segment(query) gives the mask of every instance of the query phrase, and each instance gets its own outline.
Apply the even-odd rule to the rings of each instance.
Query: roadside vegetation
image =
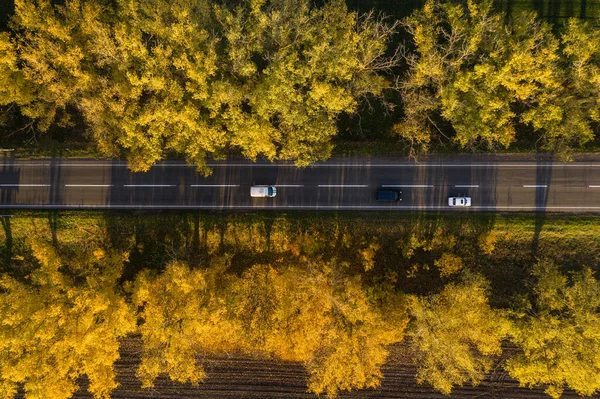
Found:
[[[67,0],[61,6],[48,0],[15,0],[15,12],[6,30],[0,33],[0,99],[3,146],[16,147],[26,155],[44,154],[62,156],[84,155],[126,158],[133,170],[145,170],[165,157],[183,157],[206,174],[205,159],[238,154],[250,159],[289,160],[303,166],[329,157],[337,143],[340,151],[356,152],[348,142],[360,140],[369,148],[358,153],[390,150],[415,157],[427,151],[548,151],[568,160],[573,151],[596,148],[600,98],[600,30],[593,19],[597,8],[590,2],[572,2],[573,8],[555,7],[546,2],[476,0],[468,2],[433,0],[396,3],[292,0],[253,0],[214,2],[210,0],[129,1]]]
[[[368,94],[376,96],[392,84],[380,74],[395,64],[395,57],[385,57],[386,44],[395,31],[395,24],[388,24],[372,15],[359,16],[349,12],[342,0],[333,0],[316,9],[308,0],[220,2],[210,0],[136,1],[68,1],[60,7],[47,0],[35,2],[16,0],[15,17],[11,21],[12,33],[4,32],[0,35],[2,98],[0,105],[18,106],[21,114],[31,120],[31,128],[46,132],[53,125],[83,129],[103,155],[126,158],[134,171],[146,170],[170,151],[183,155],[203,172],[206,156],[220,159],[231,146],[250,159],[294,160],[299,166],[326,159],[331,153],[331,138],[337,133],[336,118],[342,112],[354,112],[359,99]]]
[[[135,373],[143,389],[151,389],[161,375],[177,383],[200,384],[210,377],[210,356],[237,355],[303,364],[308,391],[332,398],[344,391],[379,387],[392,346],[402,343],[410,348],[416,380],[450,396],[456,387],[480,384],[492,370],[502,370],[524,387],[543,387],[550,398],[559,398],[566,388],[586,397],[600,392],[600,226],[594,217],[404,214],[238,214],[172,213],[158,214],[25,212],[0,219],[0,397],[71,398],[85,378],[94,398],[109,398],[119,384],[115,368],[124,341],[137,341],[142,355]],[[47,154],[51,137],[59,155],[87,155],[126,158],[132,170],[143,171],[168,156],[182,156],[206,175],[205,161],[239,153],[249,159],[288,160],[302,166],[330,157],[335,143],[349,139],[390,140],[413,158],[432,150],[462,151],[545,150],[568,160],[574,151],[596,143],[600,113],[600,30],[587,6],[564,11],[570,18],[561,19],[562,7],[545,13],[545,2],[425,0],[405,3],[382,16],[372,9],[390,10],[387,1],[231,0],[64,0],[15,0],[15,14],[0,35],[0,145],[33,148],[32,154]]]
[[[558,399],[565,388],[590,396],[600,390],[598,340],[600,285],[595,273],[600,262],[600,228],[593,218],[580,217],[539,219],[534,216],[482,216],[474,219],[453,215],[324,215],[300,214],[277,216],[265,214],[216,215],[192,213],[135,216],[121,213],[25,213],[3,219],[0,306],[0,385],[3,397],[13,397],[21,385],[26,398],[50,391],[54,398],[70,398],[78,388],[77,379],[85,375],[90,381],[88,389],[96,398],[108,398],[117,385],[114,365],[124,338],[141,340],[142,355],[136,374],[145,390],[162,374],[179,383],[199,384],[211,375],[202,359],[234,353],[259,358],[300,362],[307,370],[307,388],[312,392],[333,397],[339,392],[379,386],[391,345],[406,341],[413,352],[417,381],[449,395],[455,386],[476,385],[493,369],[503,368],[524,386],[544,386],[548,395]],[[518,351],[503,352],[507,344],[518,347]]]
[[[600,118],[600,30],[590,23],[577,19],[569,19],[557,37],[548,24],[541,21],[535,13],[519,13],[507,22],[503,14],[494,12],[491,1],[469,2],[467,7],[457,4],[428,1],[424,7],[405,20],[404,25],[411,38],[415,50],[406,56],[409,67],[407,79],[400,83],[405,112],[404,120],[395,126],[395,131],[410,142],[413,152],[426,149],[433,140],[445,137],[443,124],[451,124],[454,134],[450,139],[463,149],[508,147],[517,140],[517,134],[526,139],[538,141],[543,149],[568,157],[571,148],[580,147],[594,139],[594,129]]]

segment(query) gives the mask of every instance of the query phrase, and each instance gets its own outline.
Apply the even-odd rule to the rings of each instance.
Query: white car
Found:
[[[467,207],[471,206],[471,198],[469,197],[449,197],[448,201],[448,205],[452,207]]]
[[[252,186],[250,192],[251,197],[275,197],[277,192],[276,187],[272,186],[264,185],[258,185],[256,186]]]

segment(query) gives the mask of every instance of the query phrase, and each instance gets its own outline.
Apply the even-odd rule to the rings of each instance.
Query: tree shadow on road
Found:
[[[539,249],[539,239],[547,217],[546,211],[549,195],[550,186],[552,178],[552,166],[553,158],[539,154],[536,160],[537,165],[536,170],[536,182],[535,205],[536,209],[535,214],[535,228],[531,246],[532,256],[537,257]]]

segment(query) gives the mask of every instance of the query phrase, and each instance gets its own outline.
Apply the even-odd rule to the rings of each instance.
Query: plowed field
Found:
[[[243,356],[236,356],[204,359],[208,377],[205,382],[196,387],[189,384],[174,383],[165,378],[158,378],[153,389],[141,389],[139,380],[135,377],[141,346],[139,339],[131,338],[122,343],[121,358],[117,364],[118,379],[121,385],[111,396],[116,399],[181,399],[193,398],[228,399],[256,398],[265,399],[316,399],[315,395],[306,391],[306,373],[300,364],[267,360],[258,360]],[[417,384],[414,377],[416,368],[411,364],[408,346],[400,344],[393,347],[389,361],[384,370],[384,377],[381,387],[375,390],[363,390],[339,394],[340,399],[351,398],[448,399],[427,386]],[[504,372],[499,371],[489,375],[487,379],[478,386],[457,388],[449,398],[506,399],[535,399],[550,398],[543,393],[543,388],[534,389],[522,388]],[[81,390],[75,394],[74,399],[93,398],[86,390],[86,381],[81,381]],[[582,398],[571,391],[566,391],[562,398]]]

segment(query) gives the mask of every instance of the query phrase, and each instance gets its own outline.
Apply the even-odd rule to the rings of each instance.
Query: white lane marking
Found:
[[[587,187],[592,188],[600,188],[600,185],[590,185]]]
[[[113,185],[102,185],[84,184],[65,184],[65,187],[113,187]]]
[[[456,188],[479,188],[479,185],[455,185]]]
[[[0,184],[0,187],[46,187],[51,186],[48,184]]]
[[[88,208],[109,209],[107,208],[124,209],[231,209],[316,209],[336,209],[351,210],[362,209],[385,210],[394,210],[398,211],[407,210],[446,210],[452,212],[459,212],[462,210],[453,207],[445,206],[407,206],[403,205],[397,206],[346,206],[342,205],[338,206],[330,205],[280,205],[269,206],[237,205],[223,205],[219,206],[209,205],[109,205],[96,204],[60,205],[10,205],[0,204],[0,208],[45,208],[49,209]],[[521,210],[525,211],[538,210],[591,210],[600,211],[600,206],[547,206],[543,207],[529,206],[470,206],[472,207],[463,208],[462,211],[474,210]]]
[[[175,187],[175,185],[152,185],[142,184],[140,185],[124,185],[124,187],[146,187],[150,188],[153,187]]]
[[[432,188],[435,186],[431,185],[381,185],[381,187],[386,188],[391,188],[395,187],[402,188]]]
[[[546,188],[549,186],[547,185],[523,185],[524,188]]]
[[[195,185],[190,185],[190,187],[238,187],[241,185],[206,185],[199,184]]]
[[[322,185],[318,185],[318,187],[323,188],[364,188],[369,186],[367,185],[350,185],[330,184],[324,185],[326,184]]]
[[[275,186],[276,188],[283,187],[304,187],[304,185],[294,185],[276,184]]]

